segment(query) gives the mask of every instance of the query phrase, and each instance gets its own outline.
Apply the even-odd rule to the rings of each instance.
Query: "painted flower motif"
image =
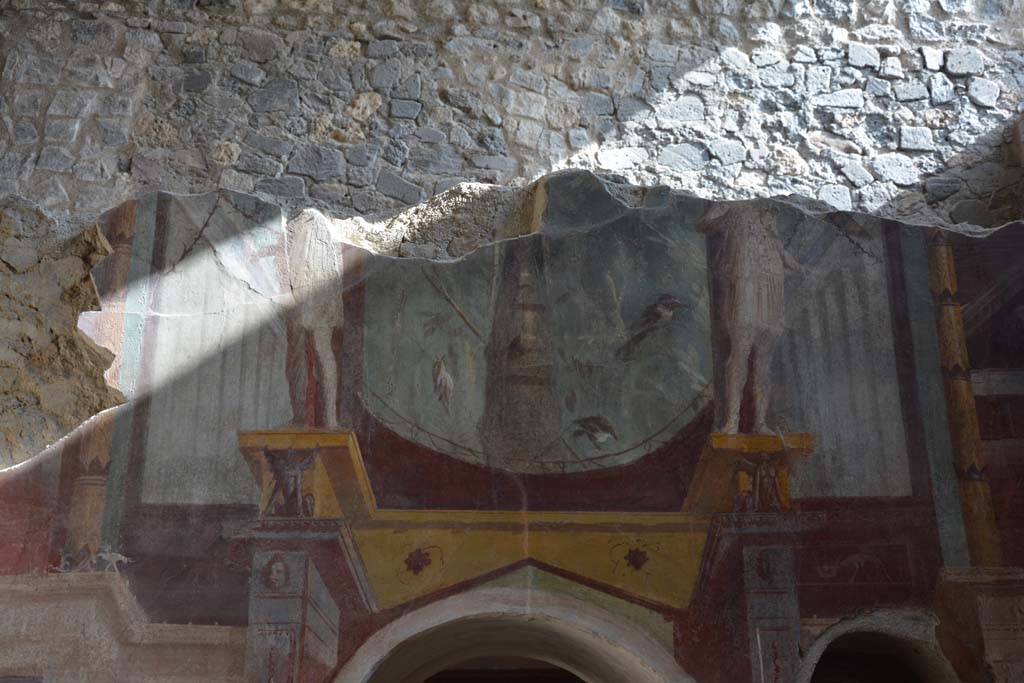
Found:
[[[649,556],[647,552],[637,547],[629,549],[624,558],[626,562],[634,571],[638,571],[642,569],[644,565],[648,562]]]
[[[432,563],[430,552],[426,549],[422,548],[416,548],[408,554],[404,561],[407,571],[411,572],[415,575],[419,574]]]

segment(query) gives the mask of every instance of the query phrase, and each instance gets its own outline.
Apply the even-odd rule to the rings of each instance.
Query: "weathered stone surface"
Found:
[[[255,185],[255,191],[278,197],[288,198],[305,196],[306,192],[305,180],[297,176],[283,176],[278,178],[267,178],[259,180]]]
[[[893,88],[895,97],[899,102],[924,100],[929,98],[929,90],[922,82],[915,80],[895,84],[894,89]]]
[[[55,221],[40,210],[10,197],[0,203],[0,293],[0,348],[4,348],[0,378],[0,450],[0,467],[11,465],[37,453],[84,420],[122,400],[120,394],[106,384],[103,374],[114,358],[110,352],[97,346],[76,326],[79,313],[98,308],[98,297],[89,272],[110,250],[110,246],[95,227],[88,228],[62,246],[50,236],[55,232]]]
[[[848,58],[849,62],[852,66],[878,69],[881,63],[880,53],[877,48],[873,46],[851,41],[848,47]]]
[[[942,73],[936,73],[930,77],[929,82],[930,96],[932,104],[945,104],[953,101],[955,97],[955,92],[954,85],[946,75]]]
[[[703,120],[705,116],[705,106],[703,101],[700,97],[692,95],[686,95],[658,106],[655,110],[659,127],[669,129],[674,128],[684,123]]]
[[[895,153],[881,155],[872,160],[872,167],[874,171],[881,179],[889,181],[901,186],[912,185],[919,181],[919,173],[913,161],[906,155]]]
[[[44,134],[47,142],[74,142],[78,135],[79,119],[46,119],[46,130]]]
[[[707,149],[703,145],[691,143],[683,143],[665,147],[657,159],[658,163],[675,171],[699,171],[707,165],[710,157]]]
[[[392,117],[397,118],[415,119],[419,114],[422,108],[422,104],[413,100],[396,99],[391,99],[390,108],[390,113]]]
[[[61,172],[65,172],[70,170],[74,163],[74,157],[64,148],[53,146],[43,147],[36,163],[37,167],[46,170]]]
[[[869,184],[874,181],[874,178],[868,170],[860,163],[855,161],[851,161],[843,166],[841,170],[843,174],[854,186],[859,188]]]
[[[340,150],[320,145],[305,144],[297,147],[287,165],[288,172],[294,174],[308,176],[320,181],[345,176],[345,157]]]
[[[34,143],[39,139],[38,132],[34,124],[28,121],[22,120],[13,125],[11,136],[11,142],[15,145],[25,145]]]
[[[281,111],[288,112],[296,110],[298,105],[298,85],[295,80],[283,78],[276,78],[267,81],[260,87],[252,92],[248,99],[249,104],[255,112]]]
[[[845,89],[827,94],[821,94],[812,98],[812,103],[818,106],[841,108],[862,108],[864,105],[864,96],[863,91],[856,89]]]
[[[828,184],[819,188],[817,195],[819,199],[840,210],[850,210],[852,207],[852,197],[849,188],[844,185],[836,184]]]
[[[945,199],[955,194],[961,189],[963,184],[958,178],[943,177],[926,178],[925,185],[925,193],[929,202],[937,202]]]
[[[975,104],[982,107],[994,107],[998,102],[1001,90],[999,85],[995,82],[985,78],[977,77],[973,77],[968,80],[967,93],[970,100]]]
[[[266,72],[254,63],[246,61],[241,61],[230,67],[230,74],[237,79],[246,83],[253,85],[260,85],[266,80],[267,76]]]
[[[740,142],[735,140],[721,139],[709,142],[708,148],[711,155],[716,158],[724,165],[730,165],[744,161],[747,155],[746,147]]]
[[[376,186],[379,191],[386,196],[391,197],[407,204],[414,204],[422,199],[423,193],[421,188],[398,175],[387,169],[382,169],[378,177]]]
[[[977,48],[971,47],[958,47],[947,52],[945,62],[945,71],[951,75],[962,76],[980,74],[984,72],[984,58],[981,52]]]
[[[930,151],[935,149],[935,144],[932,136],[932,132],[929,128],[913,126],[902,126],[900,129],[900,136],[899,145],[902,150],[923,151]]]

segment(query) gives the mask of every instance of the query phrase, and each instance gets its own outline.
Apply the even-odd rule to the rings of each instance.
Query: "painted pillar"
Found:
[[[295,683],[326,680],[336,665],[339,633],[339,610],[328,591],[312,561],[305,552],[255,552],[250,596],[245,683]]]
[[[112,365],[104,374],[108,382],[119,388],[122,343],[124,334],[124,309],[131,265],[136,203],[131,199],[107,213],[100,228],[112,246],[112,253],[95,268],[92,274],[103,309],[80,317],[79,324],[91,339],[114,354]],[[110,456],[113,439],[115,415],[109,412],[94,420],[84,431],[77,463],[78,473],[73,483],[68,516],[68,536],[65,549],[74,555],[86,547],[92,555],[98,552],[102,543],[102,529],[106,505]]]
[[[999,566],[1002,562],[1001,544],[996,523],[979,428],[960,304],[955,300],[958,288],[952,247],[947,233],[937,230],[930,237],[931,290],[935,299],[940,361],[943,373],[953,454],[971,563],[975,566]]]

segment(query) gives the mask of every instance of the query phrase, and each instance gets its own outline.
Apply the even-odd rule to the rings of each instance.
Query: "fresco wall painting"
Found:
[[[345,681],[345,666],[374,633],[406,614],[465,592],[514,587],[593,603],[660,645],[694,681],[797,681],[810,643],[849,613],[871,609],[933,609],[945,567],[999,564],[1018,490],[986,483],[986,454],[1010,470],[1020,459],[990,447],[997,419],[975,405],[950,238],[874,219],[774,201],[715,203],[654,187],[624,199],[612,181],[570,172],[541,180],[535,225],[501,227],[495,241],[453,262],[396,259],[341,242],[336,222],[312,211],[286,222],[278,210],[251,197],[227,192],[193,196],[148,195],[108,213],[103,228],[114,252],[94,272],[103,310],[82,315],[81,327],[117,356],[106,377],[129,401],[89,422],[41,458],[3,477],[2,570],[15,577],[37,572],[57,580],[100,572],[125,589],[147,621],[234,632],[235,654],[217,680]],[[943,643],[963,677],[985,654]],[[28,656],[14,674],[50,675]]]

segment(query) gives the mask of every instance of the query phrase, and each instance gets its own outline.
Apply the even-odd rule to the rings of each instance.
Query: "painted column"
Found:
[[[306,553],[262,551],[254,554],[250,597],[245,679],[247,683],[290,683],[325,680],[336,665],[339,633],[339,609],[329,593],[312,561]]]
[[[979,428],[960,304],[955,300],[958,288],[952,247],[946,232],[935,230],[930,239],[931,290],[936,302],[936,319],[941,367],[943,372],[948,418],[967,540],[971,563],[976,566],[999,566],[1002,562],[1001,544],[996,524]]]

